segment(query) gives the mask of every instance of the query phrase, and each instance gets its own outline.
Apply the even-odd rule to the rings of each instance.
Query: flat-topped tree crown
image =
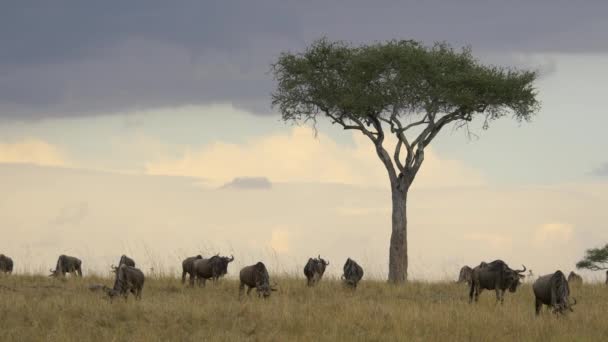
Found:
[[[584,258],[578,262],[577,261],[576,267],[579,269],[588,269],[594,271],[604,270],[608,270],[608,243],[606,245],[600,248],[592,248],[586,250]]]
[[[447,124],[465,126],[478,116],[484,120],[484,129],[491,121],[510,115],[516,119],[528,121],[539,108],[533,83],[538,75],[534,72],[484,65],[474,58],[468,48],[457,51],[444,42],[429,46],[410,40],[398,40],[355,46],[344,42],[321,39],[311,44],[303,53],[282,53],[272,68],[278,86],[272,95],[272,105],[279,109],[283,120],[299,123],[314,122],[324,117],[348,130],[359,130],[373,142],[378,156],[387,169],[393,193],[393,233],[391,239],[389,278],[396,281],[406,280],[407,259],[405,241],[405,216],[406,194],[424,159],[424,149]],[[389,154],[385,146],[385,134],[394,134],[396,143]]]

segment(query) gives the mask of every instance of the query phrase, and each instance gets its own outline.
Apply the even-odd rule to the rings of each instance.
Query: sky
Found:
[[[299,272],[310,255],[326,254],[332,263],[329,273],[337,276],[347,256],[360,261],[372,277],[386,276],[390,227],[390,197],[386,174],[365,137],[320,121],[317,135],[309,128],[284,123],[269,103],[275,85],[269,67],[283,51],[298,52],[320,37],[357,43],[412,38],[428,44],[443,40],[457,47],[470,46],[476,58],[485,63],[537,70],[540,75],[536,85],[542,108],[530,124],[501,119],[482,131],[480,122],[473,122],[475,137],[469,138],[463,130],[448,128],[434,141],[408,198],[411,277],[419,279],[452,279],[462,265],[501,258],[513,265],[525,264],[539,273],[572,269],[586,249],[607,243],[608,165],[604,82],[608,77],[608,2],[589,0],[584,6],[570,1],[309,1],[151,1],[104,1],[93,5],[75,1],[36,2],[20,1],[5,5],[0,15],[0,183],[5,195],[0,200],[0,234],[0,252],[15,257],[17,271],[47,270],[60,253],[83,255],[87,271],[102,272],[123,253],[129,253],[145,267],[174,271],[183,257],[196,254],[234,253],[235,268],[264,259],[276,271]],[[591,272],[583,274],[590,280],[600,275]]]

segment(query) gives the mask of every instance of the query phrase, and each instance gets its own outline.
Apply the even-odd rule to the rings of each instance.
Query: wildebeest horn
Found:
[[[527,270],[526,266],[522,264],[523,268],[523,270],[513,270],[517,273],[522,273],[526,271]]]
[[[234,261],[234,257],[232,254],[229,260],[229,262],[230,262]]]

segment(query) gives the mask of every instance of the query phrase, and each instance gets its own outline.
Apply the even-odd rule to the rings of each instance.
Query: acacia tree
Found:
[[[608,270],[608,243],[604,247],[600,248],[592,248],[586,250],[584,258],[575,265],[579,269],[588,269],[594,271],[604,270]],[[608,283],[608,277],[607,280]]]
[[[357,130],[369,138],[388,173],[392,198],[392,228],[389,252],[389,281],[399,283],[406,281],[408,265],[406,204],[408,192],[424,160],[424,150],[443,129],[450,124],[468,129],[468,124],[478,116],[484,121],[484,130],[491,121],[508,116],[525,121],[529,121],[539,108],[533,83],[538,76],[535,72],[483,65],[473,57],[469,48],[455,50],[446,43],[440,43],[430,46],[411,40],[390,41],[357,46],[341,41],[330,41],[324,38],[314,42],[301,53],[283,52],[271,67],[277,84],[272,96],[273,107],[278,108],[285,122],[314,123],[323,117],[347,130]],[[396,138],[390,147],[386,137],[391,134]]]

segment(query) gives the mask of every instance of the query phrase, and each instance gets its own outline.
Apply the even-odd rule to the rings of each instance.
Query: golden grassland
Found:
[[[316,288],[307,288],[303,279],[285,276],[272,279],[280,288],[268,300],[258,299],[253,290],[250,298],[238,299],[238,281],[226,278],[215,284],[209,282],[205,288],[191,288],[181,285],[180,280],[170,277],[147,278],[141,302],[130,296],[127,302],[119,298],[110,304],[102,292],[90,292],[88,285],[98,283],[112,284],[111,279],[98,277],[70,278],[64,281],[41,276],[25,275],[0,276],[0,341],[206,341],[211,340],[232,341],[241,340],[264,341],[438,341],[608,341],[608,287],[602,284],[577,286],[571,290],[579,302],[574,311],[565,317],[557,317],[545,310],[540,317],[535,317],[531,286],[525,283],[515,294],[507,293],[504,305],[496,305],[493,291],[483,291],[478,304],[468,304],[468,287],[448,282],[429,283],[412,281],[405,286],[393,286],[381,281],[364,280],[356,291],[343,288],[337,279],[324,279]]]

